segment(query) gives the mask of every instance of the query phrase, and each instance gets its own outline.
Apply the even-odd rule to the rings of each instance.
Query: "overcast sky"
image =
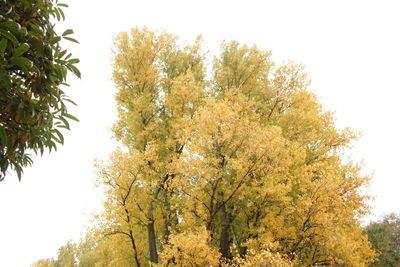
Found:
[[[80,105],[70,111],[80,119],[80,123],[73,123],[71,132],[65,134],[65,145],[56,152],[35,159],[33,167],[26,169],[21,182],[13,175],[9,175],[0,185],[0,266],[11,267],[24,267],[40,258],[55,256],[59,247],[70,239],[77,241],[84,232],[93,211],[101,206],[101,193],[92,185],[95,178],[93,163],[94,158],[106,158],[115,146],[111,139],[110,128],[115,120],[114,89],[110,79],[112,38],[119,32],[138,26],[146,26],[153,30],[162,29],[180,36],[182,40],[192,42],[197,34],[203,34],[205,47],[216,53],[223,40],[236,40],[250,44],[255,44],[262,49],[271,50],[275,61],[291,60],[304,64],[312,82],[310,89],[317,93],[325,108],[334,111],[338,127],[349,126],[363,132],[363,137],[355,143],[352,153],[354,159],[365,161],[364,173],[374,174],[369,193],[377,198],[371,202],[373,212],[371,218],[376,218],[385,213],[400,212],[399,175],[398,167],[400,144],[399,132],[400,60],[400,3],[396,1],[325,1],[321,0],[309,1],[248,1],[188,1],[81,0],[77,1],[65,1],[71,6],[66,10],[67,20],[59,29],[73,28],[81,45],[66,44],[81,61],[79,66],[83,75],[81,80],[70,79],[71,87],[66,92]]]

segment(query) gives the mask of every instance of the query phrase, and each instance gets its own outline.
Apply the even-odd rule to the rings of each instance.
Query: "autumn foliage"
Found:
[[[333,266],[368,266],[376,256],[363,232],[359,221],[368,211],[365,197],[359,190],[368,183],[368,177],[361,176],[359,164],[343,161],[343,152],[356,136],[350,129],[336,129],[332,114],[324,110],[313,93],[308,89],[309,81],[301,66],[290,62],[279,66],[271,60],[271,53],[233,41],[222,43],[220,55],[212,59],[202,50],[200,37],[191,45],[181,45],[176,36],[137,28],[120,34],[115,40],[113,74],[117,91],[116,96],[118,119],[113,129],[114,136],[123,146],[112,154],[109,162],[98,162],[99,184],[105,191],[104,212],[98,216],[91,234],[98,238],[92,250],[97,256],[92,266],[310,266],[317,264]]]

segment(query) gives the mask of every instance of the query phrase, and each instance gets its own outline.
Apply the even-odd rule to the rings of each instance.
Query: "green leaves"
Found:
[[[80,60],[76,58],[72,59],[70,59],[69,62],[69,64],[75,64],[80,62]]]
[[[33,62],[30,60],[24,57],[19,57],[15,58],[12,62],[13,62],[21,68],[25,70],[28,70],[32,68],[33,66]]]
[[[77,122],[79,122],[79,120],[77,118],[70,114],[64,114],[64,117],[68,118]]]
[[[21,27],[19,23],[12,21],[7,21],[3,22],[0,22],[0,28],[6,29],[12,31],[16,32],[20,31]]]
[[[61,40],[61,37],[57,36],[54,37],[50,39],[50,43],[53,45],[57,43]]]
[[[51,135],[53,139],[57,142],[61,144],[64,144],[64,138],[60,131],[56,129],[54,129],[50,132],[52,133]],[[54,135],[55,134],[57,135]]]
[[[9,32],[2,29],[0,29],[0,35],[1,35],[6,38],[12,42],[14,46],[17,46],[18,45],[18,41],[14,35]]]
[[[71,64],[68,64],[67,67],[73,74],[79,78],[81,78],[81,74],[78,68]]]
[[[3,38],[2,40],[1,38],[0,45],[0,53],[3,54],[7,46],[7,39]]]
[[[73,100],[69,99],[65,99],[63,100],[69,102],[75,106],[77,106],[77,105]]]
[[[66,36],[72,34],[73,34],[73,30],[71,29],[67,29],[67,30],[63,32],[62,36]]]
[[[376,222],[372,222],[365,228],[365,232],[368,236],[368,238],[374,250],[380,254],[376,261],[370,266],[375,267],[396,266],[400,259],[400,248],[398,245],[400,238],[400,214],[387,214],[380,220]]]
[[[59,122],[56,123],[56,125],[60,128],[64,128],[68,130],[70,130],[70,126],[68,121],[62,116],[56,117],[58,119],[62,122],[64,123],[62,124]]]
[[[20,182],[22,176],[23,170],[21,166],[20,165],[16,165],[15,168],[15,170],[17,174],[17,176]]]
[[[78,43],[73,37],[73,29],[67,29],[61,35],[56,32],[53,17],[59,21],[65,19],[65,15],[62,9],[68,6],[55,0],[37,1],[0,1],[0,115],[0,176],[0,180],[10,168],[15,171],[20,179],[23,172],[23,168],[32,162],[27,153],[31,150],[38,154],[43,154],[45,149],[51,150],[56,149],[56,144],[64,144],[64,139],[61,128],[70,129],[69,121],[79,121],[76,117],[67,112],[67,106],[76,104],[66,96],[61,86],[67,86],[66,79],[69,72],[80,78],[81,74],[77,66],[79,59],[75,58],[67,50],[62,48],[60,43],[62,39]]]
[[[14,56],[18,57],[22,55],[29,50],[30,47],[29,44],[25,43],[21,43],[19,47],[14,50]]]
[[[79,44],[79,43],[76,39],[69,37],[62,37],[65,39]]]

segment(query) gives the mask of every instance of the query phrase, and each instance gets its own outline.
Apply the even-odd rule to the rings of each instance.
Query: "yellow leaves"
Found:
[[[154,120],[159,108],[157,103],[160,93],[158,89],[159,77],[159,69],[156,64],[160,57],[160,51],[165,48],[167,40],[172,40],[172,37],[164,33],[156,34],[146,29],[140,30],[136,28],[131,31],[130,35],[127,33],[121,33],[115,40],[115,45],[113,71],[114,82],[119,90],[116,95],[116,99],[118,106],[119,120],[123,120],[125,123],[117,123],[114,129],[116,137],[124,141],[127,146],[131,145],[133,140],[138,148],[143,148],[147,140],[155,138],[157,131]]]
[[[275,67],[268,52],[234,42],[222,44],[221,55],[214,60],[212,75],[206,73],[205,59],[199,38],[193,45],[179,46],[176,37],[163,32],[153,33],[146,29],[133,29],[130,34],[124,33],[117,37],[115,44],[114,79],[117,89],[118,120],[114,127],[115,137],[127,147],[127,154],[118,151],[113,154],[108,165],[100,165],[100,182],[106,191],[105,211],[100,220],[99,227],[108,231],[125,232],[110,239],[110,248],[121,249],[115,259],[130,259],[128,239],[129,233],[137,242],[137,249],[130,249],[140,254],[140,261],[146,262],[145,257],[151,245],[162,254],[162,264],[189,266],[217,266],[222,258],[215,246],[219,245],[224,258],[234,255],[233,266],[305,266],[323,262],[330,264],[340,262],[347,266],[365,266],[373,255],[366,240],[361,237],[359,218],[369,210],[359,190],[369,179],[360,176],[358,166],[342,163],[340,150],[347,146],[355,136],[350,130],[341,131],[335,127],[332,114],[324,111],[316,96],[308,91],[309,81],[302,66],[290,63]],[[340,242],[346,242],[345,249],[340,248]],[[152,233],[149,229],[150,224],[154,226]]]
[[[217,94],[221,93],[223,95],[226,89],[240,88],[245,95],[252,95],[258,91],[261,86],[265,85],[265,81],[269,72],[273,65],[269,58],[271,54],[270,52],[260,50],[255,46],[251,47],[251,48],[246,45],[241,45],[235,41],[228,43],[223,43],[221,47],[221,53],[220,57],[214,59],[214,82],[215,86],[214,89]]]
[[[181,75],[171,81],[172,84],[170,90],[167,90],[164,100],[165,113],[167,114],[168,122],[169,140],[171,144],[166,144],[170,146],[175,144],[173,142],[179,141],[177,142],[184,145],[190,137],[188,133],[192,124],[191,120],[192,120],[196,111],[202,102],[205,94],[203,88],[203,84],[196,82],[192,72],[190,70],[185,74]]]
[[[172,84],[170,92],[167,93],[165,97],[165,105],[169,110],[172,117],[182,117],[186,115],[190,118],[194,113],[196,109],[195,108],[200,102],[203,96],[201,85],[197,83],[194,80],[193,74],[189,71],[186,74],[178,76],[176,79],[172,80]]]
[[[368,177],[360,176],[360,165],[343,162],[341,153],[356,136],[350,129],[340,130],[335,127],[332,113],[324,111],[315,94],[308,91],[309,81],[302,67],[290,62],[277,67],[270,59],[270,52],[232,42],[222,44],[220,56],[215,58],[211,73],[206,73],[205,58],[199,37],[193,45],[179,46],[176,36],[137,28],[128,33],[121,33],[115,40],[113,79],[118,90],[116,96],[118,119],[113,129],[115,138],[123,143],[126,149],[113,152],[108,163],[97,163],[99,185],[105,191],[104,212],[97,216],[93,234],[99,237],[96,243],[97,266],[156,266],[157,258],[154,254],[160,254],[159,266],[218,266],[312,266],[316,264],[348,266],[367,266],[375,256],[367,240],[361,233],[360,218],[368,212],[367,197],[359,192],[368,182]]]
[[[365,210],[364,200],[355,189],[365,183],[365,179],[351,177],[358,168],[350,166],[340,166],[339,162],[329,161],[331,162],[316,162],[312,168],[308,167],[302,176],[297,175],[293,181],[293,188],[290,194],[293,198],[283,203],[281,210],[274,206],[266,207],[267,213],[262,222],[266,230],[266,234],[270,233],[274,240],[286,240],[278,251],[287,253],[299,250],[304,251],[309,250],[317,256],[312,259],[299,255],[296,260],[305,265],[318,261],[332,261],[337,262],[341,261],[345,264],[351,266],[364,266],[371,258],[373,254],[367,242],[361,238],[359,223],[357,219],[358,212]],[[339,246],[343,247],[346,242],[346,249],[339,249]],[[359,257],[356,261],[355,257]]]
[[[272,243],[270,237],[266,237],[266,235],[262,235],[257,239],[252,239],[248,240],[245,244],[247,248],[247,254],[241,257],[237,256],[230,260],[222,264],[223,267],[237,266],[254,267],[260,267],[264,266],[269,267],[291,267],[295,266],[293,262],[289,260],[288,255],[283,255],[278,252],[274,252],[278,247],[277,243]]]
[[[287,104],[291,103],[288,101],[291,97],[291,95],[299,91],[304,90],[309,86],[310,82],[307,78],[307,76],[304,70],[304,66],[296,64],[292,62],[288,62],[287,64],[284,64],[275,69],[273,75],[273,85],[277,92],[276,96],[281,99],[282,102]]]
[[[203,226],[199,228],[177,234],[171,236],[169,244],[165,246],[162,255],[162,263],[160,266],[182,266],[218,266],[219,262],[220,254],[216,248],[212,247],[211,243],[211,239],[209,234]]]
[[[231,263],[227,264],[221,265],[225,267],[231,266],[252,267],[291,267],[295,266],[287,257],[283,256],[278,253],[272,253],[267,250],[262,250],[256,252],[252,251],[244,258],[237,257],[233,259]]]
[[[122,235],[115,235],[100,239],[97,243],[97,246],[95,250],[95,255],[97,259],[95,266],[98,267],[129,266],[132,266],[132,262],[134,262],[133,257],[130,246],[129,239]],[[139,248],[138,254],[140,258],[144,259],[145,251],[143,248]]]
[[[140,30],[137,28],[133,28],[130,33],[124,32],[117,36],[114,43],[114,79],[117,86],[124,92],[130,88],[135,90],[129,92],[138,94],[144,91],[155,90],[154,86],[158,76],[158,72],[155,63],[159,56],[159,52],[165,45],[165,40],[171,37],[164,33],[158,35],[146,29]]]

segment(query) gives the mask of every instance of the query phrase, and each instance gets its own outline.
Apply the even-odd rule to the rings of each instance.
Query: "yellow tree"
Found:
[[[164,190],[175,176],[172,167],[181,154],[187,141],[182,133],[183,127],[193,116],[204,95],[204,76],[203,55],[200,49],[200,37],[194,44],[182,47],[178,45],[176,37],[165,33],[156,34],[147,30],[134,29],[129,33],[121,33],[116,39],[115,43],[114,80],[118,90],[116,97],[118,108],[118,120],[114,128],[115,138],[123,143],[128,150],[129,155],[135,162],[124,166],[128,169],[137,167],[137,171],[134,176],[124,175],[120,177],[124,182],[124,199],[115,204],[122,208],[121,213],[140,214],[140,219],[147,232],[147,248],[149,252],[149,260],[154,263],[158,263],[158,250],[163,242],[167,242],[172,228],[178,222],[177,213],[170,204],[171,192]],[[113,179],[109,179],[110,182],[102,183],[107,187],[113,187]],[[115,196],[113,189],[109,197]],[[129,193],[132,189],[136,194]],[[109,212],[118,208],[113,207]],[[113,220],[107,217],[106,221]],[[136,261],[138,267],[140,260]],[[117,215],[107,214],[112,217]],[[133,200],[135,205],[130,204]]]
[[[342,152],[356,136],[351,131],[337,129],[331,114],[323,110],[315,95],[308,91],[309,82],[301,66],[290,63],[277,66],[271,61],[269,52],[235,42],[223,43],[220,56],[214,58],[211,73],[207,75],[199,38],[193,45],[179,46],[177,37],[164,33],[154,33],[145,29],[120,34],[115,41],[114,79],[117,89],[118,120],[114,128],[114,135],[125,147],[126,152],[116,151],[108,164],[99,166],[100,183],[106,191],[105,212],[99,218],[100,233],[107,238],[101,242],[104,253],[117,253],[122,262],[134,262],[138,266],[159,262],[159,253],[163,264],[184,264],[202,265],[195,260],[205,253],[212,255],[209,261],[242,262],[250,265],[255,262],[278,262],[283,266],[309,266],[317,263],[344,266],[366,266],[375,257],[366,238],[361,234],[360,219],[369,210],[359,189],[368,183],[368,177],[361,177],[358,164],[345,163],[342,159]],[[186,234],[193,237],[193,242],[187,241]]]
[[[99,176],[99,185],[103,187],[106,198],[104,202],[104,211],[101,215],[97,217],[98,227],[97,235],[108,240],[107,244],[112,244],[117,242],[120,251],[132,251],[131,257],[118,256],[114,255],[113,260],[114,264],[120,257],[123,262],[127,258],[131,258],[137,266],[141,266],[140,262],[143,257],[144,248],[137,245],[139,238],[143,243],[144,238],[140,228],[147,225],[146,216],[144,211],[147,200],[144,195],[142,183],[140,179],[142,175],[143,163],[137,156],[134,160],[126,154],[118,150],[110,156],[110,163],[107,165],[98,164]],[[139,194],[142,198],[136,198]],[[103,249],[105,244],[102,244]]]
[[[243,189],[252,180],[280,164],[276,160],[284,151],[284,141],[280,136],[280,130],[275,127],[261,127],[257,121],[258,116],[239,104],[246,99],[233,93],[228,96],[232,99],[217,101],[211,98],[199,112],[194,121],[195,129],[191,132],[192,138],[179,167],[183,172],[176,181],[177,190],[182,192],[189,198],[185,205],[192,215],[211,232],[212,238],[218,243],[223,257],[231,258],[230,247],[232,241],[231,232],[232,224],[238,208],[238,204],[243,196]]]
[[[343,264],[351,266],[364,266],[370,262],[374,255],[365,237],[361,235],[360,219],[367,211],[364,197],[360,195],[359,189],[368,182],[368,178],[360,176],[358,166],[341,162],[341,152],[354,138],[354,134],[348,129],[341,131],[335,128],[331,114],[324,111],[314,95],[306,90],[309,83],[300,66],[291,63],[278,67],[269,61],[269,53],[261,51],[254,47],[240,46],[236,41],[228,44],[223,44],[220,58],[215,59],[211,93],[205,104],[196,114],[193,124],[188,126],[191,139],[178,167],[182,171],[175,185],[186,197],[185,206],[187,213],[183,215],[183,221],[196,222],[206,226],[224,258],[232,258],[231,248],[236,248],[236,253],[244,257],[248,248],[263,249],[260,244],[271,243],[270,249],[287,254],[294,261],[301,265],[324,264]]]

